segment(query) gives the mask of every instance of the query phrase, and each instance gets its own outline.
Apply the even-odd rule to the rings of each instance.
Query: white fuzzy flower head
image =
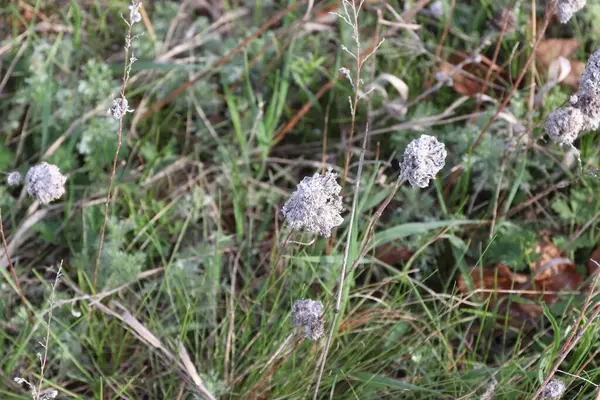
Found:
[[[560,108],[551,113],[548,117],[545,124],[545,130],[552,140],[561,145],[571,145],[577,139],[579,132],[583,129],[585,121],[585,115],[578,109],[570,106],[565,108]]]
[[[586,4],[586,0],[558,0],[557,9],[558,17],[561,23],[567,23],[575,13],[582,9]]]
[[[295,229],[304,229],[310,232],[317,233],[325,237],[329,237],[333,228],[342,224],[343,220],[340,214],[343,209],[342,199],[339,195],[342,187],[336,182],[337,175],[330,170],[323,175],[317,173],[310,177],[305,177],[298,185],[296,190],[282,208],[282,212],[288,224]]]
[[[427,135],[422,135],[421,137],[412,141],[405,150],[402,162],[400,163],[401,175],[403,178],[408,180],[412,187],[417,187],[424,188],[429,186],[430,179],[434,179],[440,170],[444,167],[447,154],[444,144],[438,141],[435,137]]]
[[[43,162],[29,169],[26,178],[26,188],[29,195],[38,199],[43,204],[47,204],[62,197],[65,192],[65,187],[66,177],[60,173],[59,167]]]
[[[129,21],[131,25],[141,21],[142,17],[139,11],[139,10],[142,5],[142,3],[137,3],[133,2],[129,7],[130,15],[130,19]]]
[[[16,186],[20,184],[22,180],[22,177],[20,173],[16,171],[8,173],[7,178],[7,182],[9,186]]]
[[[324,324],[320,317],[323,311],[323,306],[321,302],[308,299],[304,300],[298,300],[294,302],[292,309],[292,327],[301,329],[305,338],[311,340],[315,341],[321,338],[324,334]]]
[[[565,384],[561,381],[557,379],[553,379],[546,385],[541,393],[541,399],[560,399],[563,395],[566,389]]]
[[[129,112],[133,112],[135,110],[129,109],[127,99],[120,97],[113,99],[113,104],[108,110],[108,114],[117,120],[122,118],[124,116]]]
[[[588,60],[584,71],[581,76],[580,83],[580,91],[581,91],[592,96],[600,96],[600,48],[595,53],[590,56]]]
[[[438,0],[430,4],[429,9],[429,10],[433,18],[440,19],[444,14],[444,10],[442,1]]]

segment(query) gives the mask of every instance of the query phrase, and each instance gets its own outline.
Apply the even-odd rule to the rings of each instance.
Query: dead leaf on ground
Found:
[[[564,83],[574,88],[578,88],[580,75],[585,67],[585,63],[578,61],[570,60],[580,46],[580,42],[575,39],[559,38],[547,39],[541,40],[536,50],[536,62],[539,70],[545,77],[553,61],[561,57],[568,59],[571,64],[571,70],[568,76],[564,79]]]
[[[485,78],[490,69],[492,73],[488,89],[493,88],[495,80],[504,71],[501,67],[495,64],[488,58],[482,55],[480,63],[473,63],[465,65],[462,70],[455,72],[452,77],[452,87],[457,93],[469,96],[474,96],[483,90]],[[458,52],[447,62],[443,63],[440,67],[440,72],[450,75],[451,71],[461,62],[471,55],[466,53]]]
[[[375,257],[379,260],[389,265],[393,265],[402,261],[407,261],[413,256],[414,252],[407,247],[399,246],[392,244],[385,244],[387,245],[380,246],[375,249]]]
[[[591,276],[597,271],[599,267],[596,263],[600,263],[600,246],[599,246],[594,249],[594,250],[590,256],[589,261],[588,259],[587,267],[588,275]]]
[[[529,264],[533,274],[534,288],[538,290],[555,292],[564,291],[573,291],[578,289],[584,281],[575,268],[575,264],[565,256],[567,255],[555,246],[547,234],[537,243],[532,253],[540,258]],[[545,294],[541,297],[546,303],[555,303],[559,298],[558,294],[553,293],[549,294]]]

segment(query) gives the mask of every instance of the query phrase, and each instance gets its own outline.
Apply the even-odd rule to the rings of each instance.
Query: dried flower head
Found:
[[[344,221],[340,214],[343,209],[342,199],[339,195],[342,187],[336,182],[337,175],[330,170],[323,175],[317,173],[310,177],[305,177],[298,185],[296,190],[282,208],[282,212],[288,224],[295,229],[304,229],[310,232],[317,233],[325,237],[329,237],[333,228],[340,225]]]
[[[545,124],[545,130],[552,140],[561,145],[571,145],[577,139],[579,132],[583,129],[585,121],[585,115],[577,108],[569,106],[565,108],[560,108],[551,113],[548,117]]]
[[[563,395],[566,389],[565,384],[561,381],[557,379],[553,379],[546,385],[541,393],[541,399],[560,399]]]
[[[129,21],[131,25],[141,21],[142,17],[139,11],[139,10],[142,5],[142,3],[137,3],[133,2],[129,7],[130,15],[130,19]]]
[[[133,112],[135,110],[129,109],[127,99],[120,97],[113,99],[113,104],[108,110],[109,115],[116,119],[120,119],[129,112]]]
[[[438,141],[435,137],[427,135],[422,135],[421,137],[412,141],[405,150],[402,162],[400,163],[401,175],[403,178],[408,180],[411,186],[424,188],[428,186],[430,179],[434,178],[440,170],[444,167],[447,154],[444,144]]]
[[[320,317],[323,311],[323,306],[321,302],[308,299],[304,300],[298,300],[294,302],[292,309],[292,327],[302,329],[304,337],[310,340],[316,341],[322,337],[324,333],[324,324]]]
[[[586,64],[584,71],[581,75],[580,84],[580,91],[588,94],[592,96],[600,96],[600,48],[595,53],[590,56]]]
[[[507,19],[507,23],[505,32],[510,33],[515,31],[517,27],[518,20],[516,15],[514,11],[509,8],[501,8],[496,10],[492,16],[491,22],[494,28],[501,31],[504,25],[505,18]]]
[[[26,178],[26,188],[29,195],[38,199],[43,204],[47,204],[54,200],[61,198],[65,191],[64,185],[66,181],[66,177],[60,173],[59,167],[43,162],[29,169]]]
[[[564,24],[569,21],[574,14],[583,8],[586,4],[586,0],[559,0],[557,5],[557,9],[558,15],[560,22]]]
[[[9,186],[16,186],[20,184],[22,180],[22,177],[20,173],[16,171],[8,173],[7,178],[7,182]]]
[[[597,130],[600,126],[600,95],[594,95],[586,93],[581,93],[573,97],[571,104],[576,108],[580,110],[584,117],[584,125],[582,129],[583,131],[592,130]]]

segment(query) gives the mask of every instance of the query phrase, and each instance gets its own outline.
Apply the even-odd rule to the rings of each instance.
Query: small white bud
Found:
[[[120,119],[129,112],[133,112],[134,110],[128,108],[128,101],[124,98],[121,97],[113,99],[113,104],[108,110],[109,115],[116,119]]]
[[[310,232],[317,233],[325,237],[329,237],[333,228],[342,224],[343,220],[340,214],[343,209],[342,199],[339,195],[342,187],[336,182],[337,175],[329,170],[326,174],[322,175],[317,173],[310,177],[305,177],[298,185],[296,190],[282,208],[282,212],[288,224],[295,229],[304,229]]]
[[[47,204],[54,200],[61,198],[65,192],[65,187],[66,177],[60,173],[59,167],[43,162],[29,169],[26,178],[26,188],[29,195],[38,199],[43,204]]]
[[[444,167],[447,154],[444,144],[438,141],[435,137],[427,135],[422,135],[421,137],[412,141],[405,150],[402,162],[400,163],[401,175],[403,178],[408,180],[412,187],[419,187],[424,188],[428,186],[431,179],[435,178],[438,172]]]
[[[130,24],[132,25],[142,20],[142,17],[139,11],[139,9],[142,5],[142,3],[133,3],[133,4],[129,6],[130,16]]]
[[[305,338],[315,341],[321,338],[324,334],[324,324],[320,317],[323,311],[323,306],[321,302],[308,299],[304,300],[298,300],[294,302],[292,309],[292,327],[302,329]]]
[[[7,176],[7,182],[9,186],[16,186],[20,184],[22,180],[22,177],[20,173],[16,171],[12,172],[10,172]]]
[[[443,4],[442,1],[438,0],[436,1],[435,1],[429,6],[429,10],[431,14],[431,16],[437,19],[440,19],[444,14]]]
[[[565,384],[561,381],[557,379],[553,379],[546,385],[541,393],[541,399],[560,399],[564,394],[566,389]]]

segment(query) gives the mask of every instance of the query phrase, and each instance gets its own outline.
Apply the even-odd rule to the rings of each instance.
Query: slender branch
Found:
[[[118,132],[117,145],[113,162],[112,170],[109,182],[108,191],[105,204],[105,209],[97,256],[95,261],[93,279],[93,290],[96,291],[99,263],[102,252],[109,209],[118,160],[122,142],[123,120],[127,112],[126,100],[125,93],[129,79],[132,65],[135,60],[133,56],[129,59],[129,50],[131,46],[133,23],[126,22],[128,26],[127,35],[125,39],[125,58],[124,71],[122,80],[121,97],[121,105],[124,105],[125,111],[120,115]]]
[[[22,302],[28,314],[31,323],[35,325],[33,314],[22,291],[22,289],[13,264],[10,255],[3,228],[1,208],[0,211],[0,234],[5,252],[6,257],[10,272],[14,280],[17,291]]]
[[[349,257],[354,222],[359,194],[360,180],[364,163],[364,158],[366,150],[366,146],[368,135],[368,128],[367,126],[360,155],[357,174],[354,189],[354,194],[345,249],[340,276],[335,308],[334,309],[334,314],[324,350],[320,362],[319,371],[315,388],[313,399],[317,399],[320,385],[322,378],[327,357],[330,346],[340,312],[344,284]]]

